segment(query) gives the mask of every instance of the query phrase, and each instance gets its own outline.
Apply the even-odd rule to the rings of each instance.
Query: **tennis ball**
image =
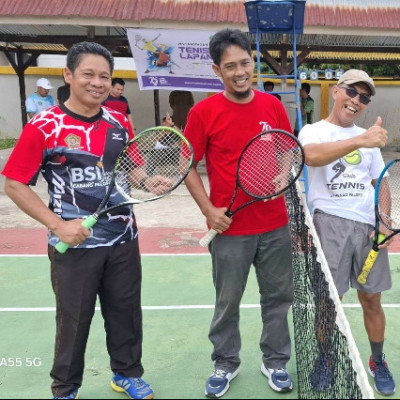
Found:
[[[345,156],[344,157],[344,161],[350,165],[355,165],[360,164],[362,157],[360,152],[358,151],[360,150],[356,150],[354,151],[349,153]]]
[[[385,239],[385,235],[380,233],[378,236],[378,240],[377,243],[379,244]]]

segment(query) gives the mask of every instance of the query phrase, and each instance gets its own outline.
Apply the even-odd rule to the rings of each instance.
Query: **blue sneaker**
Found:
[[[372,377],[374,377],[376,391],[384,395],[390,395],[395,393],[396,388],[395,383],[386,363],[384,354],[382,354],[381,360],[377,362],[373,361],[371,355],[369,362],[369,372]]]
[[[153,399],[154,393],[150,385],[145,382],[142,378],[128,377],[124,377],[120,375],[115,373],[110,384],[113,390],[126,393],[130,399]]]
[[[314,369],[310,376],[310,382],[313,388],[318,391],[322,391],[326,390],[330,388],[332,379],[332,375],[331,360],[324,358],[326,357],[322,357],[317,359]]]
[[[239,373],[239,368],[232,372],[228,372],[221,369],[215,369],[213,373],[207,381],[205,389],[205,395],[209,397],[220,397],[224,395],[228,390],[230,385],[229,386],[230,381],[234,379]]]
[[[64,397],[58,397],[54,396],[53,399],[79,399],[79,394],[78,389],[76,389],[73,391],[68,395]]]
[[[276,392],[287,392],[292,390],[292,380],[288,372],[284,368],[276,369],[266,368],[263,362],[261,366],[261,371],[268,379],[269,386]]]

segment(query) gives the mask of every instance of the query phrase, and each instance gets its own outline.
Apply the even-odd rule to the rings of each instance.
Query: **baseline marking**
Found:
[[[172,305],[168,306],[142,306],[142,310],[178,310],[209,309],[213,309],[216,307],[213,305]],[[57,308],[53,307],[4,307],[0,308],[0,312],[55,312]],[[248,309],[260,308],[260,304],[242,304],[239,308]],[[400,304],[382,304],[382,308],[400,308]],[[361,304],[342,304],[343,307],[348,308],[361,308]],[[100,307],[96,307],[95,310],[100,312]]]

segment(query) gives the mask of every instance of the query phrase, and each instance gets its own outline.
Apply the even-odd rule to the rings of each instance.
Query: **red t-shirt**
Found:
[[[209,97],[196,104],[190,111],[185,129],[185,135],[193,146],[195,162],[199,161],[205,156],[210,188],[210,201],[217,207],[228,207],[234,191],[236,180],[236,170],[238,158],[248,141],[261,132],[268,129],[280,129],[292,132],[290,121],[282,103],[274,96],[254,90],[255,95],[252,101],[246,104],[241,104],[230,101],[221,93]],[[274,230],[284,226],[288,223],[288,214],[283,196],[278,199],[265,202],[259,201],[246,207],[234,214],[232,225],[222,234],[235,235],[258,234]],[[232,209],[246,201],[252,199],[239,189],[237,197]]]
[[[115,97],[110,94],[109,94],[108,98],[104,101],[103,105],[121,113],[126,116],[131,114],[131,112],[128,101],[127,100],[124,96],[116,97]]]

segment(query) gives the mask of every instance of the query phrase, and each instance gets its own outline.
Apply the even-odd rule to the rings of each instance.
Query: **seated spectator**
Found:
[[[27,98],[25,102],[26,107],[26,111],[29,119],[33,118],[34,116],[38,114],[42,111],[56,104],[54,98],[48,93],[53,87],[48,79],[44,78],[41,78],[36,81],[37,91]]]

